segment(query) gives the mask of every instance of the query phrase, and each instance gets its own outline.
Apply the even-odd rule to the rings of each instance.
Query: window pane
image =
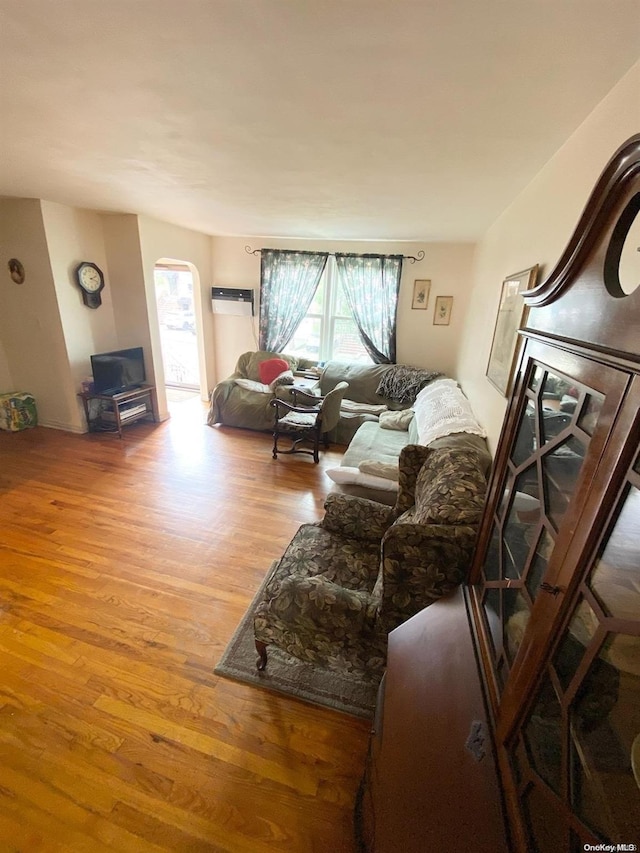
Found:
[[[354,320],[343,318],[336,318],[334,325],[334,332],[332,352],[332,359],[352,363],[371,363],[371,359],[362,343]]]
[[[325,274],[323,274],[307,313],[311,315],[321,315],[323,312],[323,305],[326,291],[325,282]]]
[[[335,316],[351,317],[351,312],[345,295],[342,287],[338,285],[336,295]]]
[[[303,320],[285,348],[285,353],[314,360],[319,360],[319,352],[321,328],[321,318],[307,316]]]

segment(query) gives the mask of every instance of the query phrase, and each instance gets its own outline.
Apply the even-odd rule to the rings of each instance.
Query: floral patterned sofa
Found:
[[[435,449],[410,444],[401,451],[399,492],[395,508],[352,495],[329,494],[322,522],[302,525],[273,569],[253,618],[259,670],[267,666],[267,645],[273,644],[301,660],[330,668],[380,674],[385,667],[388,632],[463,582],[469,566],[486,493],[485,464],[476,450]]]

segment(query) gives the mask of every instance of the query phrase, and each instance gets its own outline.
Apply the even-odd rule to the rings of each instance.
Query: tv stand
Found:
[[[121,439],[124,427],[141,420],[156,420],[155,413],[155,386],[146,384],[133,389],[110,395],[91,392],[82,392],[78,394],[83,403],[89,433],[102,431],[117,432]]]

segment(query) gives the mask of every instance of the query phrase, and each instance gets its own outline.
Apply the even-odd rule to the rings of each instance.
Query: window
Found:
[[[338,280],[335,259],[329,256],[327,264],[307,314],[286,346],[285,351],[293,355],[320,361],[335,360],[352,363],[372,364],[372,360],[361,341],[356,324],[352,316]]]

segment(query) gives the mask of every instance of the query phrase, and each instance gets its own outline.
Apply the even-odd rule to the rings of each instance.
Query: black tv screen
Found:
[[[95,393],[110,395],[135,388],[144,383],[146,378],[144,364],[143,347],[137,347],[128,349],[92,355],[91,362]]]

